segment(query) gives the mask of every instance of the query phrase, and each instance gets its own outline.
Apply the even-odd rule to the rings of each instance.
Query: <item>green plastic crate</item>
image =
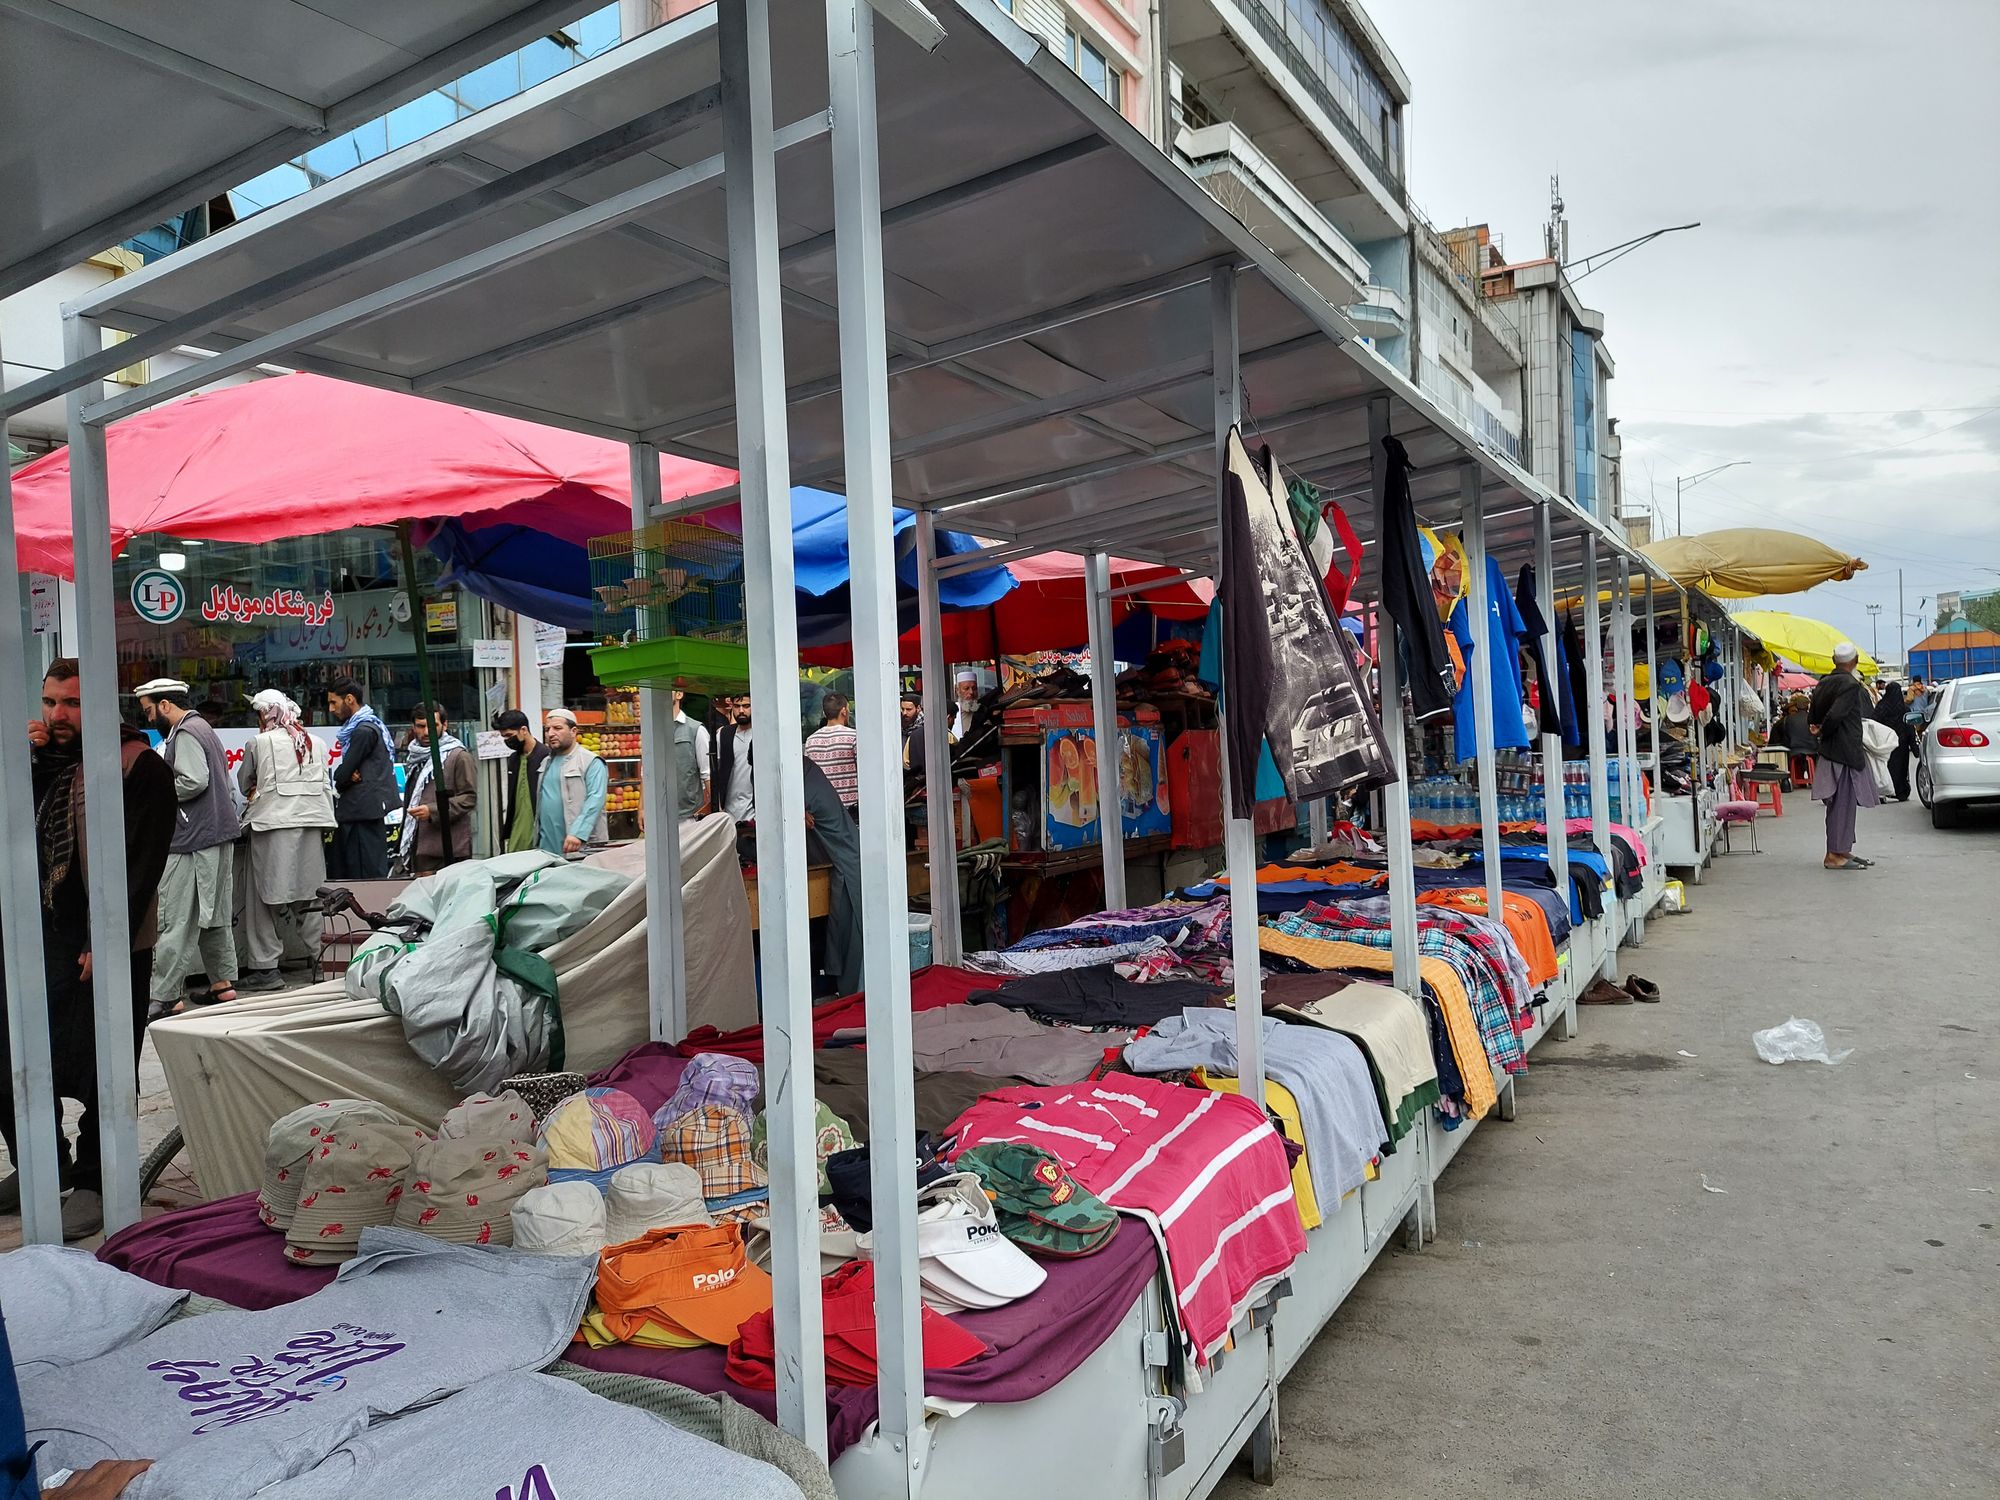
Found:
[[[749,692],[749,659],[747,643],[686,636],[666,636],[658,638],[590,648],[593,669],[602,685],[614,687],[677,687],[702,694]]]

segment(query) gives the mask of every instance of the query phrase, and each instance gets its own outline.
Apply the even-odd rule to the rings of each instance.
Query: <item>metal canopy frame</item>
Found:
[[[409,0],[386,26],[384,7],[345,0],[212,0],[165,15],[143,7],[72,4],[62,0],[0,0],[0,136],[16,143],[38,190],[9,202],[0,220],[0,297],[11,294],[300,154],[330,136],[377,119],[392,108],[564,26],[593,8],[591,0]],[[146,126],[105,151],[96,128],[106,98]]]
[[[981,0],[939,6],[946,34],[931,52],[876,27],[864,0],[724,0],[150,268],[69,309],[71,426],[87,724],[100,744],[115,732],[111,595],[102,437],[105,422],[264,360],[627,441],[642,465],[656,447],[736,466],[744,511],[759,819],[780,1417],[787,1429],[825,1445],[811,1189],[811,1079],[800,785],[783,772],[798,746],[797,697],[780,687],[797,645],[783,516],[794,476],[838,480],[849,496],[862,796],[871,1111],[880,1216],[881,1431],[920,1490],[925,1456],[915,1268],[907,949],[878,936],[902,930],[901,789],[893,758],[897,640],[889,506],[916,509],[927,708],[934,919],[942,958],[958,950],[934,533],[940,517],[994,539],[979,561],[1067,547],[1087,554],[1094,638],[1109,639],[1108,553],[1213,572],[1226,434],[1240,420],[1248,442],[1283,434],[1285,466],[1353,499],[1370,493],[1392,432],[1412,450],[1418,511],[1434,525],[1466,524],[1493,555],[1523,560],[1567,543],[1649,567],[1611,530],[1486,449],[1356,337],[1352,325],[1006,15]],[[105,329],[216,350],[210,360],[104,400],[96,391]],[[1388,793],[1397,981],[1418,983],[1407,795]],[[1232,820],[1227,861],[1240,904],[1238,971],[1256,986],[1254,839]],[[107,1222],[136,1219],[130,1111],[107,1111]],[[122,849],[90,850],[98,949],[123,946]],[[679,896],[652,861],[653,959],[673,964]],[[1262,1092],[1260,1004],[1238,1007],[1244,1089]],[[668,777],[647,778],[649,825],[673,828]],[[115,796],[115,760],[92,761],[86,795]],[[1115,742],[1112,694],[1095,695],[1101,755]],[[666,985],[654,1025],[679,1024],[679,988]],[[1123,878],[1117,837],[1105,841],[1107,891]],[[1384,716],[1400,763],[1399,699],[1388,693]],[[108,1048],[106,1085],[131,1069]],[[649,728],[671,711],[649,694]]]

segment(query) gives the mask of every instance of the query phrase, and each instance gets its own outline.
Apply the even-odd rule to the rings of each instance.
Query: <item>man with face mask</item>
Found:
[[[517,708],[496,713],[492,722],[511,750],[502,777],[502,806],[501,827],[505,853],[525,852],[538,846],[537,812],[539,805],[541,774],[550,754],[549,749],[535,738],[528,716]]]
[[[65,1238],[81,1238],[101,1229],[102,1211],[93,973],[88,891],[78,663],[72,658],[53,661],[42,685],[42,717],[30,722],[31,768],[53,1080],[58,1114],[58,1165],[64,1187],[72,1188],[62,1213]],[[155,941],[156,897],[176,825],[174,774],[140,730],[122,725],[123,799],[131,953],[131,1017],[135,1042],[143,1033]],[[12,1159],[19,1161],[8,1037],[0,1025],[0,1130]],[[63,1098],[77,1099],[84,1105],[73,1160],[59,1122]],[[18,1171],[0,1179],[0,1213],[18,1213],[22,1196]]]
[[[733,723],[717,735],[716,769],[713,787],[721,809],[740,825],[755,820],[755,801],[751,747],[752,706],[750,696],[744,695],[735,700]]]

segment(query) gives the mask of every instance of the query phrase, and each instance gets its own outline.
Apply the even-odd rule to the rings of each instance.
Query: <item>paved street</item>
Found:
[[[1693,895],[1696,913],[1651,923],[1647,947],[1622,954],[1626,967],[1662,985],[1662,1005],[1585,1009],[1577,1042],[1544,1041],[1521,1085],[1519,1122],[1482,1126],[1439,1185],[1440,1238],[1422,1254],[1387,1251],[1282,1388],[1283,1450],[1275,1492],[1236,1474],[1218,1492],[1227,1500],[1422,1497],[1881,1496],[2000,1493],[2000,1124],[2000,1019],[1993,976],[2000,908],[2000,817],[1945,835],[1915,803],[1862,812],[1859,849],[1882,860],[1875,871],[1836,877],[1818,869],[1819,811],[1802,792],[1759,828],[1764,853],[1724,856]],[[1837,1067],[1760,1062],[1749,1034],[1794,1015],[1815,1019],[1851,1057]]]

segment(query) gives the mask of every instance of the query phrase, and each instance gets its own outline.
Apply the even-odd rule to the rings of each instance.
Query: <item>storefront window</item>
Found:
[[[393,529],[360,528],[338,533],[258,544],[206,543],[150,535],[136,539],[114,565],[121,692],[161,674],[187,680],[203,713],[219,727],[253,727],[247,697],[266,686],[283,689],[305,709],[310,722],[323,722],[326,685],[349,675],[362,682],[375,709],[398,731],[408,723],[419,700],[416,643]],[[469,643],[478,635],[479,600],[455,590],[437,591],[440,563],[419,547],[415,565],[428,602],[427,642],[434,692],[455,724],[481,726],[485,718]]]

